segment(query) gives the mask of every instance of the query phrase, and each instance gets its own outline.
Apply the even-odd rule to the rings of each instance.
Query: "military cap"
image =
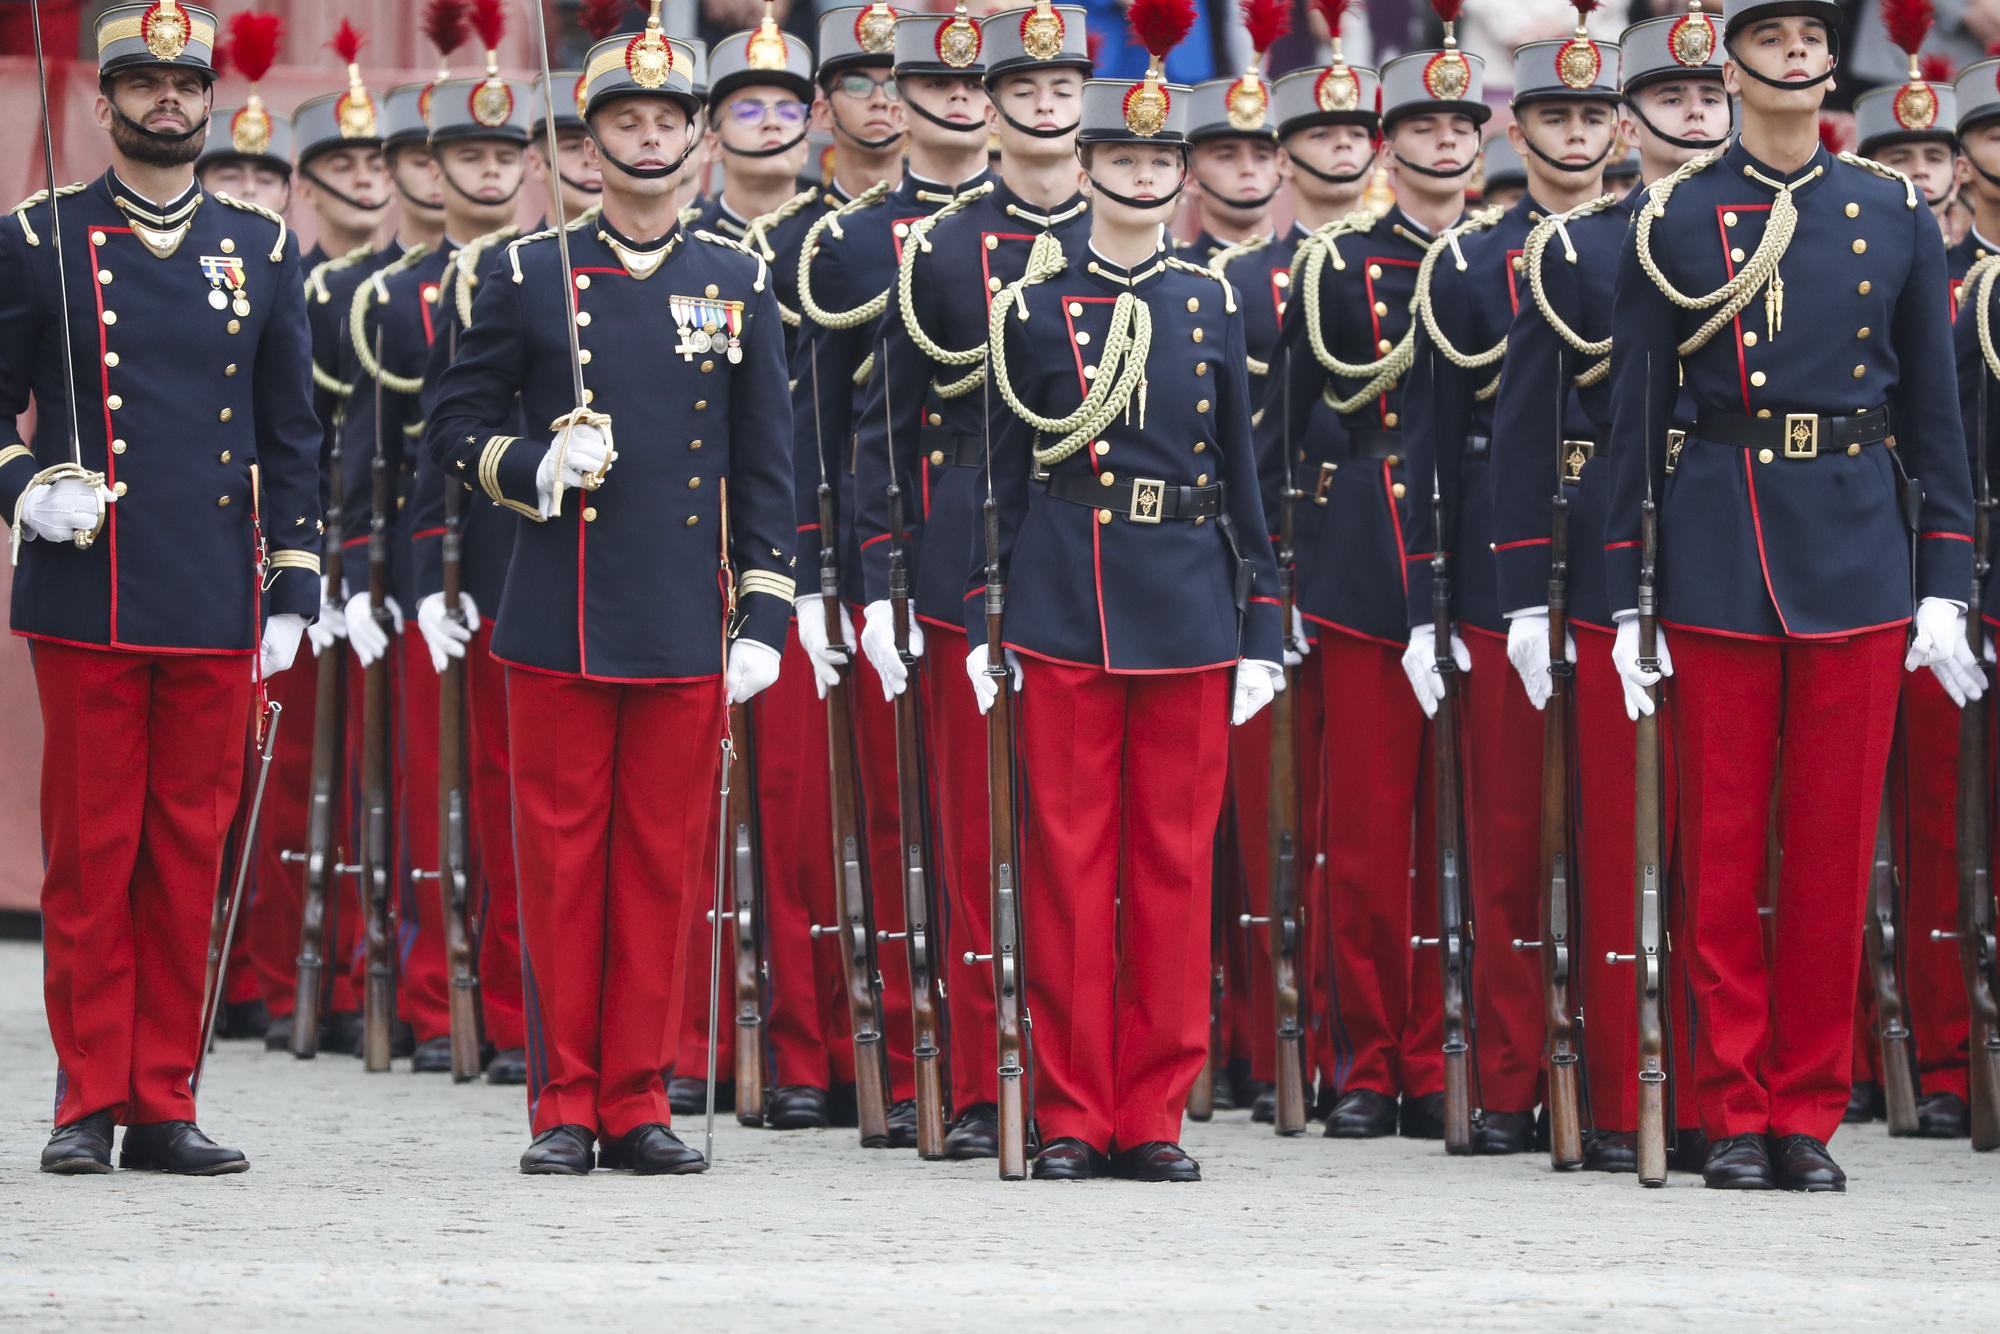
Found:
[[[1487,140],[1483,152],[1482,188],[1486,190],[1510,187],[1525,187],[1527,183],[1527,172],[1523,158],[1514,148],[1504,132]]]
[[[825,11],[820,15],[817,78],[823,86],[842,71],[857,68],[889,68],[894,62],[895,31],[900,14],[884,0],[875,0],[867,5],[845,6]]]
[[[430,142],[434,144],[466,139],[495,139],[526,145],[536,104],[527,85],[495,76],[458,78],[438,82],[431,87],[428,121]]]
[[[363,36],[345,21],[331,44],[347,66],[347,90],[310,99],[296,107],[292,118],[298,163],[302,166],[317,154],[347,147],[382,147],[382,116],[377,102],[366,85],[357,61]]]
[[[2000,116],[2000,57],[1990,57],[1969,65],[1960,71],[1954,87],[1954,97],[1957,107],[1956,128],[1961,135],[1975,126]]]
[[[155,3],[113,4],[97,17],[95,29],[100,77],[139,67],[162,66],[192,70],[212,84],[216,76],[212,57],[217,37],[217,17],[212,11],[172,0],[159,0]]]
[[[381,112],[382,147],[387,151],[427,143],[429,137],[428,110],[434,83],[414,83],[394,86],[384,95]]]
[[[989,84],[1003,75],[1035,69],[1069,67],[1088,73],[1092,65],[1086,30],[1086,10],[1080,5],[1059,5],[1040,0],[1034,6],[1004,10],[988,15],[981,26],[986,58],[985,76]]]
[[[1324,67],[1309,67],[1288,73],[1275,80],[1272,89],[1272,111],[1280,137],[1319,125],[1348,124],[1374,130],[1380,127],[1381,85],[1377,72],[1371,68],[1347,65],[1336,50],[1334,62]]]
[[[1826,27],[1831,38],[1837,40],[1841,19],[1841,5],[1835,0],[1734,0],[1728,6],[1724,38],[1725,42],[1750,23],[1794,16],[1819,19]]]
[[[1085,81],[1078,143],[1134,142],[1182,145],[1186,142],[1193,88],[1148,77],[1137,80],[1090,79]]]
[[[555,128],[558,132],[582,130],[586,88],[582,70],[555,70],[548,76],[536,75],[530,85],[530,113],[532,117],[531,133],[537,142],[541,142],[548,132],[549,108],[553,107]]]
[[[695,51],[687,39],[667,37],[661,30],[656,3],[644,30],[636,35],[618,34],[594,45],[586,55],[584,70],[584,114],[586,118],[607,102],[625,96],[664,96],[680,102],[691,118],[700,112],[701,100],[694,91]]]
[[[1615,44],[1597,42],[1580,25],[1570,39],[1529,42],[1514,51],[1514,91],[1511,104],[1517,108],[1544,101],[1622,101],[1617,81],[1619,50]]]
[[[1491,110],[1483,101],[1484,59],[1458,49],[1454,21],[1460,6],[1433,0],[1433,7],[1444,17],[1442,49],[1418,50],[1389,61],[1381,70],[1382,126],[1385,132],[1400,119],[1421,114],[1463,114],[1480,126],[1490,118]]]
[[[1653,83],[1708,77],[1721,79],[1723,56],[1721,35],[1713,16],[1703,11],[1701,0],[1691,0],[1688,13],[1650,18],[1626,27],[1618,44],[1621,86],[1627,95]]]
[[[268,111],[257,98],[243,106],[217,107],[211,112],[211,129],[197,162],[197,167],[225,158],[241,157],[254,159],[289,176],[295,151],[294,129],[290,118]]]
[[[709,54],[709,103],[716,104],[740,87],[752,85],[773,85],[792,91],[801,101],[810,101],[814,94],[812,51],[803,40],[779,28],[770,11],[770,0],[766,0],[766,13],[755,29],[733,33],[719,40]]]
[[[899,76],[919,74],[981,76],[985,74],[984,41],[981,21],[970,17],[962,0],[951,14],[899,15],[894,34],[894,70]]]
[[[1876,150],[1904,142],[1937,142],[1955,145],[1960,119],[1955,85],[1947,82],[1932,82],[1917,76],[1906,81],[1869,90],[1857,97],[1854,107],[1858,154],[1871,157]]]
[[[1262,81],[1253,72],[1242,76],[1204,81],[1192,87],[1189,99],[1187,137],[1190,143],[1233,136],[1255,138],[1275,142],[1277,136],[1270,114],[1270,95]]]

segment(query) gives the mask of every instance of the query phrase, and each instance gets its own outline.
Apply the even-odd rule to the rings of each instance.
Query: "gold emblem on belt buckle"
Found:
[[[1562,445],[1564,468],[1564,480],[1571,485],[1579,483],[1584,466],[1594,455],[1595,445],[1593,441],[1581,440],[1563,440]]]
[[[1665,473],[1670,476],[1675,472],[1683,450],[1688,433],[1680,429],[1669,429],[1667,433],[1667,449],[1665,463]]]
[[[1817,414],[1787,414],[1785,421],[1784,457],[1788,459],[1812,459],[1817,457],[1819,450],[1819,418]]]
[[[1133,494],[1128,517],[1131,522],[1156,525],[1160,523],[1163,517],[1165,484],[1163,480],[1137,478],[1132,481]]]

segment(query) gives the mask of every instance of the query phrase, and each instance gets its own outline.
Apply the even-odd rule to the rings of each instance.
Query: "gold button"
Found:
[[[1399,426],[1400,420],[1399,415],[1394,412],[1385,413],[1384,420],[1384,426],[1388,429],[1395,429]]]
[[[580,364],[586,365],[590,364],[593,355],[591,350],[587,348],[583,348],[579,350],[579,360]]]
[[[1388,467],[1393,468],[1397,467],[1400,462],[1399,456],[1394,454],[1389,454],[1384,460]]]
[[[1101,457],[1108,454],[1110,447],[1109,442],[1102,440],[1094,442],[1093,449],[1094,453]]]
[[[102,321],[107,326],[117,324],[117,315],[115,311],[108,309],[103,312]]]
[[[238,372],[238,365],[235,363],[230,363],[224,367],[224,374],[226,378],[233,378]]]
[[[1867,280],[1862,280],[1857,287],[1857,294],[1864,296],[1869,295],[1872,289],[1872,283]]]
[[[1371,264],[1368,269],[1368,277],[1372,280],[1380,280],[1383,275],[1383,271],[1380,265]]]
[[[128,488],[127,483],[120,481],[115,484],[112,488],[114,495],[121,497],[127,494]]]
[[[241,325],[239,320],[233,318],[226,323],[226,332],[232,336],[240,332]]]
[[[593,389],[585,388],[583,399],[585,405],[588,406],[594,402],[595,394]]]
[[[220,244],[223,253],[228,254],[233,253],[235,249],[235,244],[232,238],[224,238]]]
[[[108,409],[112,411],[117,411],[121,409],[123,405],[123,400],[121,395],[113,394],[107,397],[106,404]]]
[[[705,411],[709,403],[705,400],[697,400],[694,405],[694,410],[699,411]]]
[[[1733,263],[1739,264],[1743,263],[1746,257],[1746,252],[1740,247],[1731,248],[1730,257]]]
[[[1199,454],[1204,453],[1207,447],[1206,441],[1196,441],[1192,447],[1192,453]]]
[[[1758,459],[1760,463],[1767,464],[1771,463],[1774,458],[1773,451],[1768,448],[1764,448],[1759,450]]]
[[[122,439],[114,439],[111,443],[111,452],[116,455],[123,455],[126,451],[128,447],[127,442]]]
[[[583,522],[591,523],[596,521],[598,517],[598,510],[594,507],[585,507],[582,513]]]
[[[1206,334],[1202,328],[1197,327],[1192,330],[1191,335],[1192,341],[1199,343],[1203,342]]]
[[[1761,387],[1766,384],[1767,377],[1765,372],[1759,370],[1751,374],[1750,379],[1750,383],[1756,387]]]
[[[685,526],[690,527],[698,526],[699,516],[695,515],[689,515],[685,521]]]
[[[984,239],[985,247],[989,250],[993,250],[997,249],[998,241],[998,237],[990,234],[987,234]]]
[[[698,490],[702,484],[702,480],[698,475],[689,479],[687,485],[687,489],[692,490]]]
[[[588,311],[579,311],[575,317],[575,322],[578,328],[588,327],[591,322],[591,313]]]
[[[932,427],[940,426],[942,421],[941,414],[935,412],[927,413],[927,423]]]
[[[1857,339],[1862,340],[1869,338],[1873,330],[1868,326],[1864,326],[1858,330],[1856,335]]]
[[[1378,301],[1374,305],[1373,309],[1376,316],[1381,317],[1388,315],[1388,308],[1386,303]]]
[[[1378,353],[1385,355],[1392,351],[1393,345],[1391,341],[1387,339],[1380,339],[1377,345]]]
[[[1756,346],[1759,340],[1759,336],[1753,331],[1745,331],[1743,335],[1742,342],[1745,347],[1752,347]]]
[[[226,508],[231,505],[231,497],[225,495],[218,498],[217,507]]]
[[[1088,331],[1084,330],[1077,330],[1074,335],[1074,339],[1077,345],[1082,346],[1089,344],[1091,337]]]
[[[1845,205],[1845,213],[1848,218],[1853,218],[1858,217],[1860,210],[1858,203],[1850,202]]]
[[[1187,298],[1186,307],[1189,313],[1198,313],[1200,306],[1199,299],[1194,297]]]
[[[1856,365],[1851,372],[1853,378],[1858,380],[1864,378],[1867,368],[1863,365]]]
[[[218,413],[219,421],[226,423],[233,419],[233,409],[224,406]]]
[[[1096,377],[1098,368],[1094,365],[1086,365],[1083,369],[1083,375],[1086,380],[1092,380]]]
[[[1289,271],[1280,270],[1272,273],[1272,280],[1275,286],[1281,289],[1288,288],[1290,281]]]
[[[1516,273],[1524,271],[1524,256],[1516,255],[1511,261],[1511,266]]]
[[[703,441],[698,438],[690,440],[689,448],[692,450],[697,450],[701,449],[703,445]]]
[[[1108,487],[1114,485],[1116,480],[1115,474],[1110,471],[1105,471],[1099,475],[1100,486]]]
[[[1204,398],[1196,401],[1195,409],[1198,414],[1206,414],[1210,409],[1210,400]]]
[[[91,243],[95,246],[102,246],[106,244],[107,238],[106,233],[99,231],[94,231],[91,236]]]
[[[1068,303],[1068,312],[1070,316],[1075,317],[1081,316],[1083,310],[1081,302],[1073,302]]]
[[[700,364],[699,368],[702,373],[707,373],[712,372],[715,364],[712,359],[704,359]]]
[[[943,466],[945,456],[941,450],[933,450],[929,457],[932,466]]]
[[[714,298],[719,296],[719,287],[715,284],[711,283],[704,286],[704,295],[710,298]]]
[[[1757,410],[1756,416],[1760,419],[1769,419],[1772,415],[1771,410],[1767,408]]]
[[[1097,514],[1097,520],[1101,525],[1108,524],[1112,521],[1113,516],[1112,511],[1105,509],[1100,509]]]
[[[232,461],[233,456],[232,451],[224,450],[219,454],[218,459],[219,463],[226,465]]]
[[[1397,499],[1401,499],[1405,497],[1407,489],[1404,483],[1398,482],[1393,484],[1391,488],[1392,496]]]
[[[1862,255],[1866,253],[1867,249],[1867,241],[1863,238],[1856,238],[1852,244],[1853,253],[1857,255]]]
[[[114,275],[109,269],[100,269],[97,274],[97,281],[101,284],[110,284],[113,280]]]
[[[586,274],[578,274],[575,279],[575,283],[578,290],[587,290],[591,284],[590,276]]]
[[[1209,474],[1203,473],[1197,475],[1196,486],[1204,486],[1208,484],[1209,480]]]
[[[1857,442],[1850,444],[1847,448],[1847,453],[1849,457],[1857,457],[1861,451],[1861,445]]]
[[[1738,225],[1738,215],[1733,211],[1726,211],[1723,215],[1723,224],[1728,227],[1733,227]]]
[[[989,277],[987,283],[989,291],[998,292],[1003,285],[1001,279],[997,277]]]
[[[893,225],[892,231],[895,237],[899,239],[906,238],[909,233],[909,228],[907,223],[899,222]]]
[[[1195,373],[1197,377],[1205,377],[1208,371],[1208,363],[1204,362],[1198,362],[1195,368]]]
[[[104,364],[108,367],[116,368],[120,363],[120,355],[113,351],[105,353],[104,360]]]

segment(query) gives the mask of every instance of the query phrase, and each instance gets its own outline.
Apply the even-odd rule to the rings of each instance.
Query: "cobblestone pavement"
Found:
[[[714,1170],[697,1178],[523,1178],[512,1169],[526,1138],[521,1093],[397,1071],[369,1077],[347,1056],[304,1063],[232,1042],[210,1060],[203,1126],[251,1155],[251,1173],[194,1182],[139,1174],[54,1179],[34,1170],[47,1125],[53,1063],[41,1012],[37,947],[0,944],[0,1329],[358,1328],[788,1330],[1184,1329],[1567,1328],[1990,1328],[2000,1304],[2000,1154],[1976,1156],[1961,1142],[1890,1141],[1879,1126],[1843,1133],[1834,1148],[1853,1179],[1846,1197],[1712,1194],[1688,1178],[1648,1193],[1626,1178],[1550,1175],[1543,1159],[1447,1161],[1436,1144],[1278,1139],[1237,1112],[1186,1131],[1208,1179],[1193,1186],[999,1184],[990,1165],[923,1164],[911,1153],[861,1152],[850,1130],[783,1134],[719,1125]]]

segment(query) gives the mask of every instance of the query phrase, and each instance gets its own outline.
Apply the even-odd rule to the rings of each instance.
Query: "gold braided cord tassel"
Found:
[[[917,255],[930,249],[929,234],[943,219],[966,208],[994,188],[988,183],[962,193],[936,212],[914,223],[906,240],[898,270],[897,295],[904,326],[913,343],[937,364],[947,366],[971,366],[973,370],[950,383],[932,386],[942,399],[957,398],[977,387],[984,379],[985,343],[963,350],[948,349],[939,344],[922,328],[914,303],[914,275]]]
[[[798,265],[798,289],[801,313],[819,326],[831,330],[851,329],[877,317],[886,310],[889,293],[887,288],[866,302],[848,311],[834,312],[821,307],[812,293],[810,271],[822,234],[829,232],[837,239],[845,239],[839,220],[846,214],[874,206],[887,195],[890,187],[888,181],[879,181],[840,209],[824,214],[812,224],[802,243]]]
[[[1545,290],[1543,267],[1550,239],[1570,224],[1615,206],[1617,197],[1607,194],[1566,213],[1545,218],[1530,234],[1524,249],[1523,266],[1528,273],[1532,299],[1544,319],[1562,342],[1583,357],[1597,359],[1595,364],[1575,377],[1574,384],[1580,389],[1590,388],[1603,381],[1609,373],[1613,337],[1593,341],[1582,338],[1554,307]]]
[[[1497,364],[1505,355],[1508,340],[1503,336],[1494,346],[1476,354],[1465,353],[1452,344],[1439,326],[1431,301],[1431,288],[1437,263],[1447,248],[1456,251],[1456,242],[1460,237],[1493,227],[1505,216],[1499,209],[1478,212],[1460,224],[1447,230],[1430,245],[1419,270],[1414,303],[1417,314],[1435,346],[1453,364],[1463,370],[1478,370]],[[1477,396],[1481,402],[1497,389],[1497,377],[1495,383]]]
[[[366,333],[368,309],[379,299],[387,299],[386,282],[388,278],[413,266],[429,252],[429,246],[417,244],[392,263],[360,283],[350,308],[350,336],[362,368],[369,377],[380,380],[384,387],[400,394],[413,395],[420,393],[423,386],[423,377],[403,377],[385,371],[376,361]]]
[[[1976,304],[1978,339],[1988,373],[2000,380],[2000,354],[1996,350],[1992,334],[1991,297],[1996,278],[2000,278],[2000,255],[1985,255],[1974,264],[1964,280],[1962,302],[1968,299]]]
[[[1332,375],[1366,381],[1359,392],[1345,399],[1322,395],[1329,406],[1341,414],[1352,412],[1379,396],[1413,365],[1416,327],[1414,321],[1401,340],[1386,356],[1370,363],[1348,363],[1335,356],[1326,345],[1321,319],[1320,278],[1331,247],[1340,236],[1358,233],[1373,225],[1372,215],[1353,215],[1324,227],[1301,244],[1298,254],[1299,287],[1303,288],[1304,314],[1309,342],[1316,359]],[[1367,217],[1367,224],[1357,224],[1356,217]]]

